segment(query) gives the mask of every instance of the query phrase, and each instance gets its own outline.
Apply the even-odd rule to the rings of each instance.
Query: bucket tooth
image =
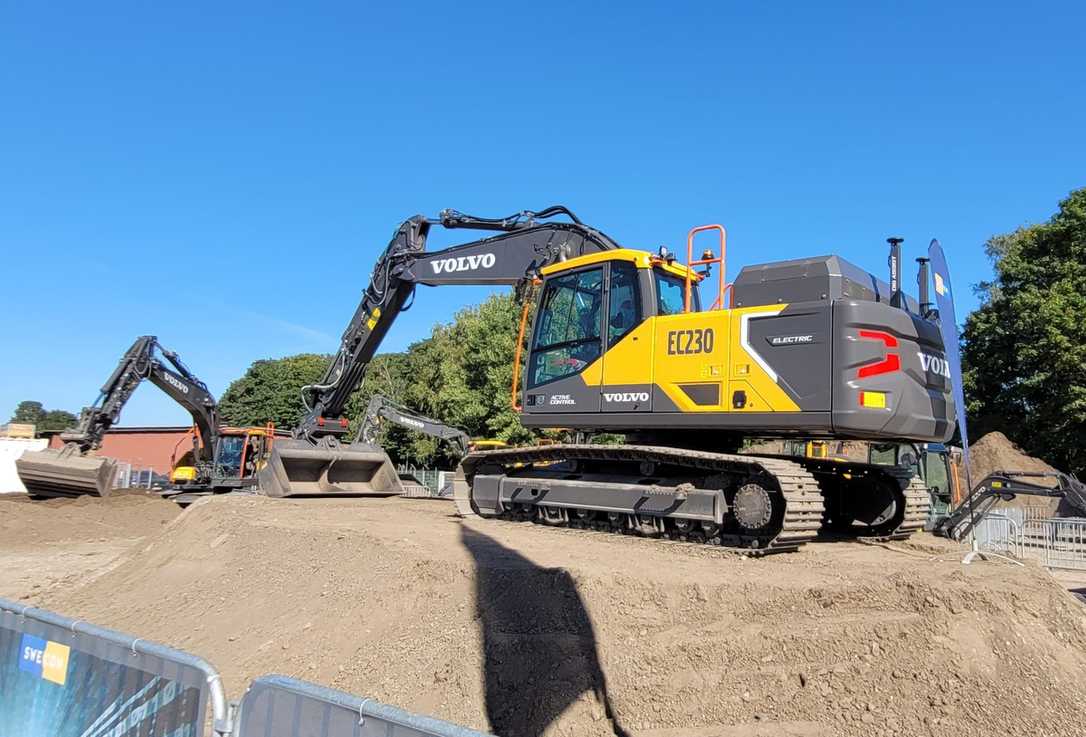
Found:
[[[97,456],[81,455],[68,449],[47,449],[40,451],[26,452],[14,462],[20,479],[31,496],[42,497],[71,497],[85,495],[104,497],[109,495],[113,485],[116,463],[114,459]]]
[[[315,496],[366,496],[385,497],[402,495],[403,488],[395,468],[386,453],[379,447],[361,443],[334,447],[314,446],[304,441],[289,440],[276,442],[264,468],[259,471],[257,476],[261,492],[270,497]]]

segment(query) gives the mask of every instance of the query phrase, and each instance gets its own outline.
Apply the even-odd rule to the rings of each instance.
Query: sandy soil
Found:
[[[253,676],[268,672],[286,673],[504,735],[635,735],[645,737],[787,735],[981,735],[1073,735],[1086,720],[1086,610],[1043,569],[988,563],[960,566],[961,548],[926,536],[888,546],[843,542],[812,544],[800,553],[757,559],[642,539],[481,520],[460,521],[446,502],[403,499],[280,501],[251,497],[205,499],[162,526],[161,509],[147,503],[146,525],[130,520],[114,526],[138,535],[104,539],[96,525],[87,525],[88,536],[35,546],[0,538],[0,571],[33,564],[70,573],[28,585],[19,575],[0,577],[0,593],[190,650],[217,664],[233,697]],[[21,511],[23,525],[49,527],[55,509],[35,505]],[[7,532],[9,507],[0,506],[0,530]]]
[[[175,504],[142,494],[122,494],[104,499],[85,498],[32,501],[23,494],[0,495],[0,594],[11,599],[27,599],[40,591],[68,588],[84,584],[109,571],[121,560],[123,555],[147,536],[161,532],[165,524],[180,513]]]

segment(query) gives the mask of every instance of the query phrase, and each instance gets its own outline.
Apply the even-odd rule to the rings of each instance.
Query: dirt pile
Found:
[[[165,524],[179,513],[177,504],[137,491],[101,498],[88,496],[69,499],[31,500],[23,495],[0,496],[0,538],[4,545],[35,545],[64,541],[103,541],[114,538],[136,538],[159,532]]]
[[[239,497],[202,500],[130,552],[109,572],[81,587],[59,586],[34,595],[40,605],[197,652],[218,665],[234,697],[252,677],[265,672],[286,673],[505,735],[635,735],[648,737],[786,735],[992,734],[1075,735],[1086,720],[1086,620],[1083,609],[1041,569],[988,564],[960,566],[960,549],[930,537],[888,548],[856,543],[818,543],[798,553],[756,560],[636,538],[480,520],[460,521],[445,502],[400,499],[283,501]]]
[[[30,600],[47,590],[63,590],[85,584],[112,569],[129,549],[148,536],[161,532],[165,524],[179,513],[177,505],[145,494],[132,492],[102,499],[93,497],[34,501],[23,495],[0,495],[0,596],[18,600]]]
[[[1042,460],[1028,455],[1001,432],[990,432],[970,447],[970,469],[973,485],[977,484],[991,473],[1002,470],[1010,471],[1052,472],[1057,470]],[[1055,485],[1054,482],[1041,481],[1042,485]]]

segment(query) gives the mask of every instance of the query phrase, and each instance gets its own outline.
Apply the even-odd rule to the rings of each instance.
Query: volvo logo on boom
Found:
[[[431,264],[435,274],[469,271],[480,269],[491,269],[495,264],[496,258],[493,253],[480,254],[435,260]]]
[[[918,352],[922,367],[925,372],[932,373],[942,376],[948,379],[952,378],[949,364],[946,359],[922,352]]]
[[[631,392],[611,393],[603,392],[604,401],[610,403],[632,403],[647,402],[649,399],[649,394],[646,392]]]
[[[169,373],[163,372],[163,376],[167,383],[168,383],[180,391],[185,394],[189,394],[189,388],[184,384]]]

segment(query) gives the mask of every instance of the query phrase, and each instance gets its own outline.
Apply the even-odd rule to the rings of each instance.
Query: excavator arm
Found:
[[[357,441],[375,446],[381,421],[386,420],[400,426],[447,442],[455,448],[459,456],[465,456],[469,450],[470,438],[464,431],[413,411],[380,394],[375,394],[371,399],[362,425],[359,431]]]
[[[619,248],[616,242],[600,231],[586,225],[564,206],[552,206],[537,212],[525,211],[503,218],[482,218],[444,209],[437,218],[415,216],[401,223],[376,263],[369,282],[341,340],[340,346],[321,382],[302,388],[305,413],[293,433],[293,441],[277,443],[269,462],[259,475],[261,489],[270,496],[342,494],[387,496],[400,493],[399,481],[382,449],[362,443],[341,446],[338,439],[348,432],[348,419],[344,414],[349,397],[363,382],[368,366],[398,315],[410,307],[416,286],[477,285],[508,285],[520,288],[532,282],[544,266],[580,256]],[[427,238],[435,225],[448,230],[493,231],[494,235],[427,253]]]
[[[620,247],[604,233],[583,224],[565,206],[552,206],[538,212],[526,211],[506,218],[488,219],[445,210],[435,220],[416,215],[401,224],[377,262],[368,285],[341,340],[341,346],[320,383],[303,387],[303,398],[307,411],[293,434],[316,443],[323,436],[341,436],[347,432],[347,420],[343,414],[350,395],[361,385],[368,365],[400,312],[408,309],[416,286],[477,285],[502,285],[517,286],[530,282],[545,265],[586,254]],[[436,225],[449,229],[497,231],[501,234],[428,253],[425,246],[431,228]],[[561,215],[571,218],[569,222],[549,219]]]
[[[84,453],[100,448],[104,435],[119,419],[122,410],[140,384],[147,379],[189,412],[200,435],[201,447],[197,452],[197,460],[210,461],[219,426],[216,402],[204,383],[184,365],[177,354],[162,347],[155,336],[140,336],[124,354],[113,372],[102,387],[98,398],[91,406],[83,408],[78,426],[62,433],[61,438],[66,444],[73,443]]]
[[[115,369],[103,385],[95,402],[82,410],[77,426],[61,433],[60,438],[66,444],[62,450],[48,450],[25,454],[16,462],[19,474],[30,494],[42,496],[67,496],[90,493],[102,496],[108,494],[114,463],[109,459],[87,455],[100,448],[106,432],[119,420],[122,410],[140,384],[147,379],[188,411],[200,435],[195,454],[198,467],[210,469],[218,436],[219,421],[216,402],[204,383],[187,368],[175,352],[163,348],[155,336],[139,336],[123,355]]]

